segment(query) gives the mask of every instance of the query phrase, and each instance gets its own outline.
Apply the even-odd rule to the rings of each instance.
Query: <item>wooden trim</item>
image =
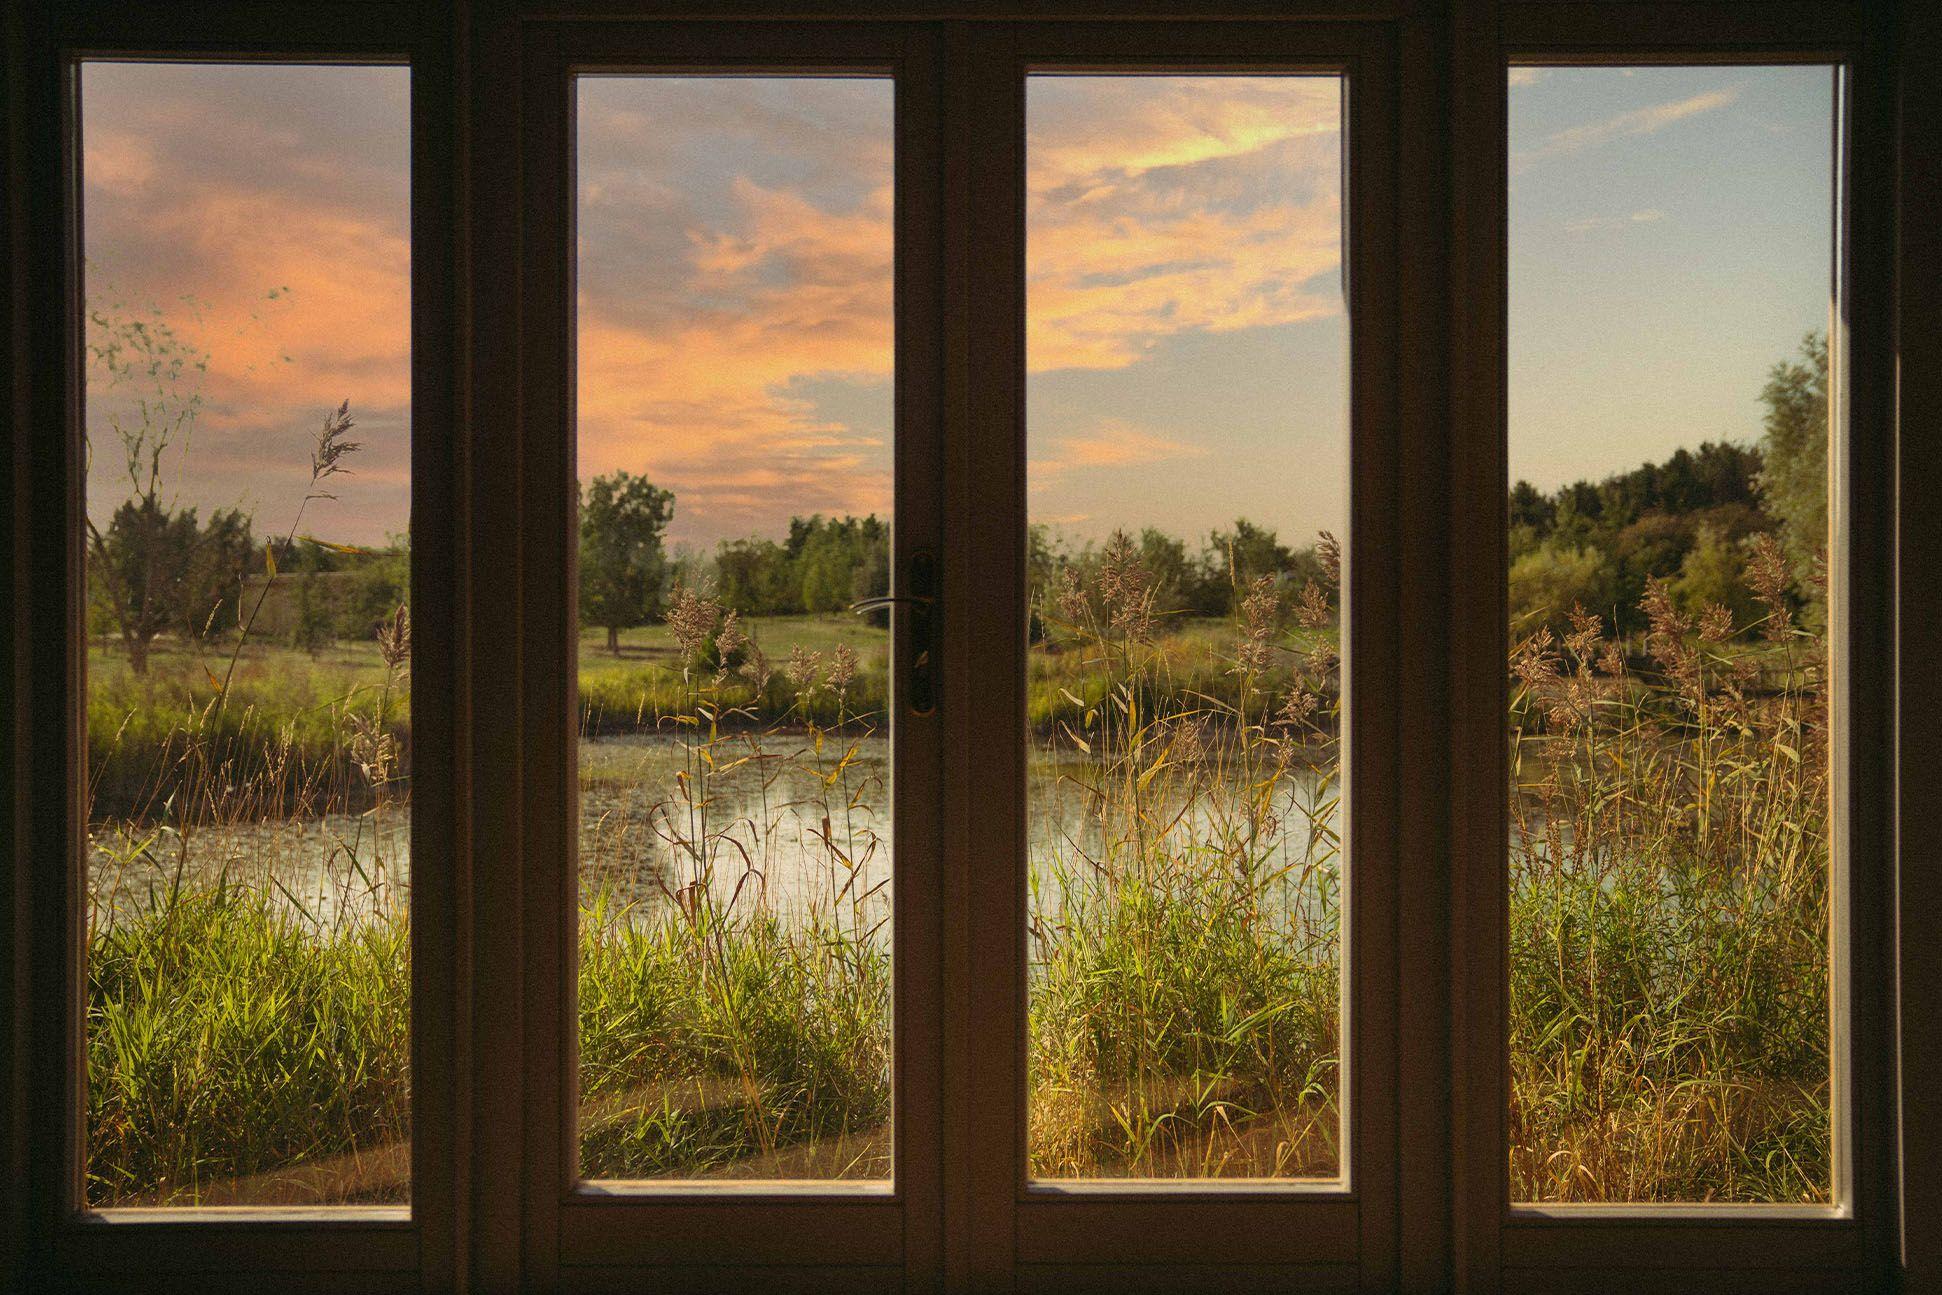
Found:
[[[1942,911],[1942,870],[1937,857],[1933,825],[1942,819],[1933,753],[1942,746],[1942,604],[1934,595],[1935,573],[1942,570],[1942,421],[1942,224],[1935,216],[1942,205],[1942,91],[1934,72],[1942,63],[1942,7],[1908,2],[1900,5],[1896,310],[1895,354],[1898,368],[1896,449],[1897,685],[1897,853],[1896,933],[1898,1070],[1899,1262],[1904,1291],[1942,1292],[1942,1098],[1933,1077],[1942,1071],[1942,943],[1935,939],[1935,915]]]
[[[575,547],[569,540],[574,453],[573,76],[576,71],[877,71],[896,78],[896,497],[892,530],[898,582],[906,580],[912,553],[938,549],[938,111],[932,33],[924,29],[835,24],[766,28],[640,23],[590,25],[531,23],[523,30],[522,175],[521,423],[529,431],[518,476],[524,496],[526,735],[520,747],[528,799],[523,865],[526,967],[526,1274],[541,1283],[586,1266],[664,1276],[669,1269],[726,1262],[790,1266],[907,1264],[914,1279],[935,1270],[939,1250],[937,857],[939,720],[913,713],[904,696],[907,680],[893,671],[895,1018],[896,1179],[887,1193],[843,1183],[723,1186],[635,1182],[582,1192],[577,1179],[577,819],[575,657],[579,640],[569,601]],[[897,618],[898,659],[908,659],[908,618]]]
[[[1390,1285],[1415,1291],[1447,1284],[1451,1261],[1452,1137],[1450,1090],[1453,1044],[1447,995],[1413,990],[1447,982],[1450,968],[1450,824],[1447,809],[1453,785],[1447,761],[1451,715],[1448,589],[1451,546],[1438,541],[1449,532],[1450,410],[1449,259],[1454,150],[1447,106],[1449,35],[1444,24],[1417,17],[1400,29],[1397,110],[1396,276],[1397,511],[1419,539],[1398,542],[1397,598],[1410,630],[1398,636],[1395,679],[1398,842],[1394,901],[1396,1013],[1394,1156],[1396,1191]],[[1365,1239],[1365,1272],[1378,1262]]]
[[[1817,59],[1835,54],[1866,39],[1870,24],[1869,7],[1860,0],[1765,0],[1761,3],[1708,3],[1703,0],[1599,0],[1501,0],[1501,32],[1505,47],[1520,51],[1555,50],[1578,56],[1603,53],[1620,62],[1670,61],[1710,53],[1745,54],[1766,50],[1793,57]]]
[[[952,814],[953,838],[965,841],[969,998],[962,1055],[979,1063],[960,1080],[973,1164],[956,1167],[970,1179],[953,1245],[963,1247],[962,1267],[947,1265],[947,1284],[1010,1281],[1010,1262],[1055,1262],[1064,1247],[1095,1260],[1181,1259],[1183,1238],[1223,1238],[1215,1248],[1230,1262],[1365,1261],[1365,1283],[1391,1283],[1395,1240],[1395,676],[1398,647],[1395,369],[1395,50],[1384,30],[1275,23],[1238,27],[1049,23],[963,31],[964,63],[951,119],[976,123],[957,144],[967,155],[949,210],[967,212],[966,240],[966,338],[947,352],[965,374],[952,414],[966,420],[952,447],[970,515],[959,544],[967,590],[950,602],[979,609],[976,621],[946,632],[968,636],[971,656],[961,695],[984,703],[948,747],[964,753],[963,783],[977,798]],[[1347,74],[1349,311],[1353,321],[1350,582],[1350,909],[1345,923],[1348,1145],[1344,1184],[1033,1185],[1027,1180],[1024,1099],[1026,788],[1024,557],[1024,81],[1030,70],[1319,72]],[[1237,1227],[1238,1219],[1283,1220],[1275,1226]]]
[[[1459,0],[1455,96],[1459,156],[1493,158],[1490,174],[1460,177],[1452,236],[1454,281],[1470,300],[1470,319],[1452,334],[1457,358],[1453,456],[1467,465],[1451,489],[1459,511],[1450,536],[1469,535],[1471,546],[1452,583],[1454,687],[1469,679],[1452,759],[1457,891],[1457,967],[1456,1036],[1469,1041],[1457,1074],[1459,1282],[1522,1288],[1573,1287],[1590,1274],[1629,1274],[1648,1288],[1671,1271],[1766,1273],[1780,1267],[1861,1288],[1882,1280],[1894,1192],[1885,1137],[1893,1121],[1885,1062],[1892,1044],[1885,999],[1892,976],[1884,889],[1893,856],[1874,806],[1887,795],[1893,686],[1882,670],[1893,613],[1886,547],[1892,436],[1885,406],[1886,213],[1893,210],[1885,170],[1888,83],[1880,6],[1818,5],[1812,18],[1791,6],[1526,4],[1516,0]],[[1505,66],[1524,61],[1617,65],[1657,62],[1846,62],[1851,71],[1841,221],[1846,243],[1836,251],[1851,350],[1844,511],[1849,519],[1848,629],[1841,644],[1846,843],[1837,852],[1837,950],[1846,950],[1835,988],[1848,1029],[1840,1082],[1849,1123],[1836,1141],[1847,1208],[1816,1220],[1753,1207],[1703,1219],[1686,1209],[1510,1210],[1504,1157],[1505,1054],[1503,743],[1505,400]]]
[[[1355,1265],[1361,1249],[1360,1229],[1364,1212],[1354,1200],[1241,1197],[1190,1198],[1178,1192],[1163,1199],[1095,1195],[1073,1199],[1036,1198],[1016,1203],[1017,1263],[1027,1264],[1199,1265],[1216,1256],[1227,1263]]]
[[[28,288],[31,278],[30,223],[35,213],[28,184],[19,182],[26,165],[28,103],[24,19],[18,5],[0,11],[0,108],[4,109],[5,133],[0,138],[0,174],[5,176],[5,206],[0,218],[5,260],[0,262],[0,302],[4,302],[8,332],[3,356],[8,434],[0,444],[0,488],[5,490],[7,524],[0,528],[0,552],[12,616],[0,648],[0,734],[0,895],[4,896],[5,957],[0,957],[0,1003],[4,1003],[4,1065],[0,1065],[0,1262],[0,1289],[24,1282],[22,1258],[32,1236],[26,1172],[29,1162],[29,1061],[31,964],[33,904],[28,874],[20,862],[31,856],[26,807],[30,797],[31,733],[25,699],[31,695],[29,664],[32,648],[28,568],[30,445],[20,431],[33,423]]]
[[[1446,548],[1449,553],[1447,686],[1451,700],[1448,767],[1451,857],[1452,1239],[1455,1285],[1464,1290],[1494,1288],[1500,1277],[1500,1222],[1508,1205],[1506,1135],[1506,994],[1505,652],[1507,543],[1505,402],[1506,88],[1494,0],[1454,0],[1451,79],[1450,386]]]
[[[437,1272],[434,1257],[420,1252],[420,1226],[388,1211],[286,1212],[184,1223],[180,1214],[117,1213],[111,1222],[80,1216],[79,1092],[84,951],[79,940],[78,768],[85,742],[78,699],[84,664],[82,640],[67,629],[78,617],[81,576],[75,516],[81,505],[78,306],[79,182],[71,151],[78,123],[69,60],[83,54],[308,61],[409,61],[413,66],[412,157],[419,173],[442,137],[448,88],[442,16],[402,4],[213,6],[187,31],[173,14],[66,3],[41,11],[24,37],[17,85],[34,100],[27,192],[45,204],[32,228],[35,305],[15,324],[41,376],[21,421],[33,439],[32,474],[15,515],[32,528],[32,610],[16,622],[39,657],[26,680],[62,680],[58,687],[20,685],[35,709],[27,767],[61,778],[63,795],[18,788],[37,808],[30,839],[14,859],[35,859],[40,875],[14,870],[30,893],[14,892],[35,916],[17,954],[30,960],[31,1043],[14,1055],[32,1057],[26,1270],[44,1282],[84,1272],[103,1282],[116,1271],[188,1274],[220,1263],[230,1273],[297,1265],[310,1272]],[[419,688],[413,855],[430,880],[413,888],[413,1118],[416,1129],[448,1127],[453,945],[440,888],[458,869],[446,820],[458,772],[437,758],[455,709],[449,611],[424,569],[453,548],[439,491],[450,469],[449,365],[445,346],[453,328],[446,242],[423,236],[452,222],[450,195],[433,174],[412,184],[412,320],[414,579]],[[449,1220],[440,1138],[435,1133],[415,1144],[414,1201],[418,1219]]]
[[[906,0],[868,15],[788,0],[214,0],[192,6],[54,0],[5,6],[8,376],[5,555],[12,594],[1,706],[8,1063],[0,1071],[0,1287],[29,1289],[639,1289],[860,1289],[1499,1288],[1507,1290],[1881,1290],[1898,1255],[1903,1290],[1942,1289],[1942,1121],[1929,1077],[1942,1062],[1935,918],[1942,892],[1927,858],[1942,628],[1923,579],[1942,562],[1933,497],[1942,484],[1936,285],[1942,19],[1918,0],[1298,0],[1071,0],[1050,20],[1039,5]],[[1855,539],[1852,702],[1853,1218],[1538,1217],[1509,1210],[1503,1148],[1504,58],[1542,62],[1848,61],[1854,66],[1849,278]],[[413,1204],[408,1221],[366,1215],[239,1222],[81,1219],[69,1080],[78,1067],[79,975],[74,859],[78,589],[73,250],[62,52],[411,60],[414,598],[418,660],[413,912]],[[649,35],[659,60],[898,64],[898,402],[899,440],[898,558],[926,537],[944,558],[943,704],[927,728],[900,715],[897,927],[928,934],[898,952],[898,1161],[895,1193],[704,1199],[570,1191],[570,876],[557,717],[572,686],[562,622],[570,373],[548,328],[571,284],[558,265],[566,130],[543,65],[640,50]],[[1023,1182],[1023,525],[1023,65],[1261,66],[1356,62],[1355,155],[1388,175],[1358,204],[1358,387],[1358,490],[1356,588],[1357,752],[1380,752],[1386,774],[1354,770],[1357,850],[1382,850],[1386,877],[1359,883],[1353,913],[1353,1191],[1037,1193]],[[1360,516],[1383,502],[1394,526]]]

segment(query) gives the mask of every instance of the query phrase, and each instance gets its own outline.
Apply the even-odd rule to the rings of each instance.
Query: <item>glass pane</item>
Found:
[[[1326,76],[1035,76],[1027,82],[1028,463],[1031,601],[1028,1125],[1031,1172],[1039,1178],[1312,1179],[1339,1175],[1343,783],[1340,594],[1348,507],[1347,330],[1342,291],[1342,80]]]
[[[79,68],[85,261],[87,752],[85,1201],[89,1206],[390,1204],[409,1197],[408,825],[410,816],[408,71],[398,67],[88,63]]]
[[[1515,68],[1510,74],[1510,667],[1510,1165],[1513,1199],[1531,1202],[1828,1202],[1834,1189],[1830,1070],[1830,904],[1833,826],[1830,627],[1842,573],[1828,562],[1835,75],[1828,67]]]
[[[888,592],[892,490],[893,84],[883,77],[627,76],[578,81],[579,847],[580,1168],[585,1177],[613,1179],[885,1179],[890,1173],[891,841],[887,622],[849,613],[851,601]]]

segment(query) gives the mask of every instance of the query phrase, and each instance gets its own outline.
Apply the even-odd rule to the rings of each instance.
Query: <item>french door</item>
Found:
[[[1079,1287],[1385,1283],[1394,1263],[1396,781],[1391,692],[1397,640],[1391,49],[1382,33],[1325,26],[558,24],[530,29],[522,71],[519,247],[524,765],[520,931],[526,969],[523,1270],[563,1286],[628,1272],[734,1288],[748,1282]],[[598,635],[606,527],[630,508],[669,512],[665,618],[682,691],[651,702],[628,692],[627,634]],[[652,1016],[666,1026],[645,1053],[632,1026]],[[844,545],[875,559],[816,565]]]

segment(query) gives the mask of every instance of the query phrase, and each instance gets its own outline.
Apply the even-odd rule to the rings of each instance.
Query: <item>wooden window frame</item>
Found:
[[[1942,872],[1923,845],[1942,805],[1929,754],[1942,739],[1942,606],[1926,582],[1942,564],[1942,146],[1942,10],[1913,0],[1068,0],[1063,6],[791,3],[786,0],[228,0],[176,7],[91,0],[16,0],[5,7],[7,436],[0,451],[10,506],[0,536],[12,599],[0,693],[6,1036],[0,1069],[0,1288],[562,1289],[800,1287],[1678,1289],[1942,1289],[1942,940]],[[1538,1213],[1511,1208],[1504,1144],[1505,69],[1522,62],[1837,61],[1851,69],[1846,290],[1850,344],[1850,895],[1853,1165],[1844,1217],[1753,1210]],[[562,633],[571,404],[560,70],[574,59],[639,49],[648,36],[678,62],[894,66],[953,128],[929,137],[899,114],[899,286],[899,364],[899,417],[935,423],[936,514],[902,514],[899,529],[940,543],[946,646],[936,742],[934,876],[900,870],[897,922],[934,931],[928,957],[899,956],[897,1000],[899,1055],[899,1180],[893,1195],[593,1195],[568,1181],[572,1083],[565,788],[572,642]],[[80,55],[407,62],[411,65],[414,699],[412,1207],[398,1210],[93,1219],[78,1214],[75,1084],[79,1031],[73,634],[79,608],[75,188],[67,67]],[[1023,483],[1023,69],[1132,63],[1147,67],[1352,65],[1351,182],[1356,256],[1354,624],[1356,748],[1381,760],[1354,788],[1351,1182],[1346,1190],[1046,1190],[1023,1179],[1023,816],[987,814],[971,769],[991,768],[1023,807]],[[1005,701],[999,723],[969,724],[970,698]]]
[[[437,235],[452,222],[452,192],[437,161],[449,146],[452,70],[445,24],[435,12],[379,2],[209,6],[187,24],[163,7],[60,4],[8,16],[15,99],[11,199],[29,212],[13,233],[16,426],[33,430],[17,439],[13,500],[26,542],[14,551],[18,686],[8,699],[16,736],[9,869],[15,913],[18,1030],[9,1041],[22,1069],[10,1091],[20,1173],[9,1172],[10,1260],[84,1286],[133,1279],[216,1286],[269,1275],[296,1288],[404,1289],[448,1269],[432,1239],[454,1223],[448,1171],[455,1034],[453,901],[460,853],[456,604],[448,574],[457,558],[454,415],[451,241]],[[82,553],[74,520],[83,504],[78,65],[92,59],[390,64],[410,67],[410,160],[413,585],[415,686],[414,884],[411,891],[413,1175],[411,1208],[308,1210],[86,1210],[82,1200],[81,1050],[85,984],[79,776],[86,747],[78,698],[83,677],[82,600]]]
[[[1472,224],[1451,257],[1474,325],[1453,337],[1454,459],[1461,467],[1452,488],[1452,536],[1471,535],[1474,547],[1451,570],[1453,840],[1456,1039],[1457,1271],[1474,1282],[1489,1274],[1506,1289],[1550,1289],[1597,1279],[1654,1289],[1676,1274],[1736,1286],[1877,1289],[1893,1267],[1892,965],[1894,854],[1880,800],[1892,783],[1894,455],[1892,351],[1893,86],[1881,9],[1850,5],[1573,4],[1550,0],[1462,7],[1452,92],[1459,152],[1492,160],[1456,177],[1455,205]],[[1837,805],[1835,1018],[1836,1200],[1832,1206],[1527,1206],[1511,1202],[1504,1150],[1508,1109],[1506,699],[1507,444],[1507,72],[1512,65],[1830,63],[1845,68],[1846,103],[1840,103],[1835,272],[1848,355],[1846,421],[1834,429],[1847,460],[1837,479],[1849,558],[1840,585],[1847,615],[1836,614]]]
[[[946,607],[979,607],[994,640],[971,651],[950,747],[1007,792],[947,820],[947,831],[969,849],[945,868],[966,890],[954,910],[969,913],[967,977],[983,992],[964,1025],[964,1052],[987,1060],[962,1072],[964,1110],[974,1111],[980,1139],[1006,1146],[1010,1154],[979,1157],[964,1205],[972,1286],[1015,1280],[1031,1290],[1122,1289],[1129,1283],[1177,1284],[1218,1276],[1242,1284],[1380,1287],[1389,1283],[1395,1232],[1395,913],[1397,837],[1394,687],[1400,655],[1395,553],[1401,466],[1396,377],[1394,34],[1377,26],[1289,21],[1210,25],[1053,22],[990,26],[967,61],[964,115],[977,122],[964,196],[947,209],[972,214],[961,234],[968,265],[1009,267],[963,288],[977,344],[956,431],[982,460],[964,473],[965,525],[980,528],[950,547],[967,561]],[[1347,578],[1347,835],[1343,932],[1344,1156],[1341,1182],[1133,1184],[1029,1181],[1025,1143],[1027,732],[1025,601],[1011,593],[1025,568],[1025,89],[1030,75],[1058,72],[1261,75],[1319,73],[1344,77],[1344,301],[1350,329]]]

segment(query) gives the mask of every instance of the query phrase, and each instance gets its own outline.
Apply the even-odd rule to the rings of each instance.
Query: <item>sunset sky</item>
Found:
[[[1336,82],[1314,77],[1034,78],[1029,95],[1029,448],[1032,515],[1082,539],[1146,523],[1196,537],[1242,513],[1295,537],[1343,525],[1346,327],[1340,292],[1340,99]],[[868,78],[587,78],[579,88],[580,475],[626,467],[676,491],[676,542],[781,532],[791,514],[888,510],[891,426],[891,85]],[[303,526],[324,537],[375,543],[406,526],[409,410],[407,72],[398,68],[87,64],[82,79],[88,297],[95,308],[164,316],[209,355],[201,416],[172,477],[179,501],[253,509],[260,534],[282,530],[303,493],[311,439],[326,410],[349,398],[364,448]],[[1764,370],[1827,318],[1830,77],[1825,69],[1520,70],[1511,74],[1513,469],[1543,485],[1622,469],[1705,439],[1757,437]],[[91,506],[99,518],[121,497],[109,418],[129,416],[134,390],[90,381]]]

